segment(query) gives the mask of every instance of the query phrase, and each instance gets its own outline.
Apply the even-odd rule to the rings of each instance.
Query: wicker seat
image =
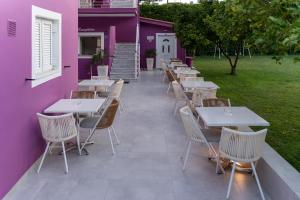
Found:
[[[116,139],[118,145],[120,143],[113,126],[113,122],[119,105],[119,102],[115,99],[113,99],[109,105],[105,110],[101,116],[91,117],[86,118],[81,121],[80,126],[82,128],[89,129],[90,133],[81,148],[82,148],[86,145],[93,135],[96,129],[108,129],[108,132],[111,145],[113,154],[115,154],[114,146],[111,135],[111,131],[113,133]]]
[[[218,143],[220,139],[221,133],[219,132],[214,132],[203,130],[202,130],[197,121],[194,117],[192,112],[190,108],[187,106],[184,107],[180,109],[180,114],[185,130],[187,137],[186,152],[185,150],[184,163],[182,169],[185,170],[185,169],[189,155],[192,142],[196,143],[205,144],[207,147],[209,151],[210,156],[212,157],[216,157],[217,155],[216,151],[212,145],[212,143]]]
[[[63,152],[65,165],[65,172],[68,173],[68,167],[65,147],[64,142],[71,139],[75,137],[77,137],[78,149],[80,153],[79,141],[76,124],[75,119],[72,113],[56,116],[48,116],[38,113],[37,114],[38,118],[43,137],[47,143],[47,145],[42,157],[42,159],[38,168],[37,173],[39,173],[51,143],[61,143],[62,145]]]
[[[261,196],[263,200],[265,199],[257,174],[255,167],[254,162],[258,161],[261,156],[263,146],[265,142],[265,138],[267,133],[267,128],[257,132],[250,131],[252,132],[243,132],[234,130],[227,128],[223,128],[219,146],[219,152],[217,160],[221,157],[229,159],[233,161],[233,165],[231,174],[227,193],[226,198],[229,198],[234,174],[237,162],[243,162],[250,163],[254,175],[256,179]]]

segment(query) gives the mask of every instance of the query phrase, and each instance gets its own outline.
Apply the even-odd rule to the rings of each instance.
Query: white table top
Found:
[[[219,86],[214,83],[210,81],[202,81],[188,80],[184,80],[186,81],[181,81],[182,86],[185,88],[190,88],[188,89],[193,88],[193,89],[197,88],[209,88],[207,89],[215,88],[219,89]]]
[[[80,84],[77,85],[82,86],[102,86],[109,87],[113,85],[114,84],[114,80],[84,80],[78,83]]]
[[[233,126],[239,127],[240,126],[267,126],[271,125],[265,120],[252,111],[246,107],[197,107],[196,110],[199,115],[204,122],[206,126],[210,127],[210,126],[214,127]]]
[[[200,74],[200,72],[196,70],[191,69],[189,70],[174,70],[174,73],[178,74],[193,75]]]
[[[105,101],[104,97],[99,99],[61,99],[56,102],[45,110],[44,109],[44,113],[94,113],[98,111],[101,107]]]

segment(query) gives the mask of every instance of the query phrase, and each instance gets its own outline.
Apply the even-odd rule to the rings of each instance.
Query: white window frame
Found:
[[[50,80],[58,77],[62,75],[62,15],[59,13],[44,9],[36,6],[32,6],[32,76],[32,88],[37,86]],[[35,44],[35,26],[36,20],[41,18],[47,20],[53,21],[55,26],[54,28],[56,33],[54,38],[55,42],[54,43],[52,42],[55,55],[56,59],[55,60],[55,68],[51,71],[40,74],[38,74],[36,69],[35,62],[34,48]],[[54,55],[53,55],[51,59],[53,59]]]
[[[93,57],[90,55],[81,55],[81,38],[84,37],[101,37],[101,49],[104,50],[104,40],[105,40],[104,36],[104,32],[79,32],[78,35],[78,58],[86,58],[90,59]]]

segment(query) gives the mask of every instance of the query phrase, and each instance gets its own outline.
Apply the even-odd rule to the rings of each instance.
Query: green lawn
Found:
[[[246,106],[258,114],[271,123],[267,136],[267,142],[300,172],[300,63],[294,63],[293,58],[289,57],[283,59],[281,66],[269,57],[265,56],[258,56],[251,59],[246,57],[241,59],[238,64],[236,77],[229,75],[230,69],[228,61],[224,59],[214,59],[211,57],[198,57],[193,61],[193,65],[198,68],[205,80],[212,80],[222,88],[218,92],[219,97],[231,98],[232,105],[241,106]]]

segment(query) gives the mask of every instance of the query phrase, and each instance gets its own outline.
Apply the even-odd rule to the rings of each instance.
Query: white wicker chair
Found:
[[[257,132],[243,132],[234,130],[227,128],[223,128],[219,146],[219,153],[217,159],[218,161],[220,157],[227,158],[233,161],[233,165],[231,174],[227,193],[226,198],[229,198],[234,174],[237,162],[250,163],[255,177],[257,182],[260,193],[263,200],[265,199],[257,174],[255,167],[254,162],[258,161],[261,156],[263,146],[265,142],[265,138],[267,133],[267,128]]]
[[[99,65],[101,66],[97,66],[97,72],[98,76],[103,76],[101,77],[105,76],[104,77],[107,76],[108,76],[108,65]]]
[[[185,152],[184,161],[183,165],[182,170],[185,170],[190,151],[191,146],[192,142],[196,143],[205,144],[207,147],[209,151],[210,157],[212,157],[216,158],[217,154],[212,144],[213,143],[218,143],[220,139],[220,132],[204,132],[202,131],[200,126],[196,119],[195,119],[191,110],[188,106],[186,106],[180,109],[180,115],[183,122],[183,123],[187,137],[186,149]],[[221,169],[224,171],[222,167]]]
[[[202,106],[202,100],[207,99],[214,99],[218,97],[216,97],[217,89],[218,88],[208,88],[206,89],[202,88],[198,88],[193,91],[192,102],[194,105],[198,106]]]
[[[124,111],[124,107],[121,101],[121,94],[124,83],[124,80],[121,80],[120,78],[120,80],[116,82],[111,91],[109,95],[110,98],[115,99],[119,102],[120,106],[120,111]]]
[[[174,114],[175,116],[178,110],[178,103],[182,102],[186,103],[188,100],[188,99],[183,90],[181,86],[177,81],[173,81],[172,83],[173,89],[175,96],[176,100],[174,106]]]
[[[65,165],[65,172],[68,173],[68,166],[65,147],[64,142],[71,139],[77,136],[78,150],[80,153],[80,146],[76,124],[75,118],[74,118],[72,113],[62,115],[58,116],[48,116],[38,113],[37,114],[43,138],[46,140],[47,144],[46,148],[43,154],[42,159],[38,168],[37,173],[39,173],[51,143],[61,143],[62,145],[63,152]]]

